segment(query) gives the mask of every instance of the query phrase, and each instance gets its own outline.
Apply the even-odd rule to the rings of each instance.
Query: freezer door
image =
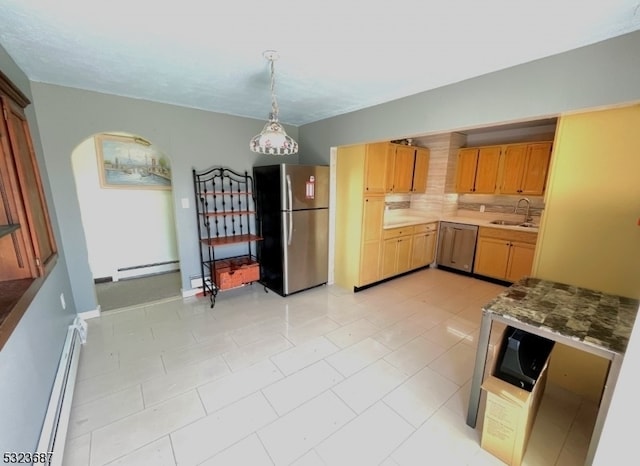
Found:
[[[329,166],[322,166],[281,164],[281,188],[282,210],[294,210],[324,208],[328,208],[329,202]]]
[[[284,247],[284,295],[286,295],[312,287],[326,283],[328,279],[328,228],[329,220],[328,209],[317,209],[288,212],[284,212],[282,216],[283,243]]]

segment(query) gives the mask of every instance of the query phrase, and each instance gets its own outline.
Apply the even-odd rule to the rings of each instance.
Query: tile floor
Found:
[[[504,289],[497,285],[435,269],[426,269],[355,294],[335,286],[325,286],[283,298],[256,285],[219,294],[214,310],[204,298],[177,299],[108,313],[89,321],[89,338],[82,351],[65,452],[64,465],[306,465],[501,465],[500,461],[479,447],[482,411],[475,431],[464,423],[482,305]],[[525,465],[582,465],[597,407],[557,387],[548,384],[524,461]],[[494,343],[500,333],[492,332]]]

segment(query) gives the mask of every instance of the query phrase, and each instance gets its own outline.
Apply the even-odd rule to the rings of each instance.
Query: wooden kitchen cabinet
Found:
[[[477,274],[510,282],[514,282],[531,273],[537,237],[537,233],[495,228],[481,227],[479,229],[473,272]]]
[[[488,194],[496,192],[497,181],[500,163],[501,146],[487,146],[489,147],[471,148],[459,149],[456,171],[456,192],[461,193]]]
[[[506,280],[510,282],[515,282],[522,278],[522,277],[530,275],[533,263],[535,250],[535,244],[514,241],[511,243],[511,247],[508,264],[507,265]]]
[[[381,276],[382,235],[384,218],[386,173],[380,172],[371,165],[377,163],[386,167],[389,143],[380,144],[364,144],[338,147],[336,161],[336,186],[335,261],[334,265],[335,283],[347,289],[356,289],[380,280]]]
[[[500,194],[542,195],[544,192],[551,154],[552,142],[540,142],[542,143],[514,144],[506,146],[502,163],[502,174],[500,184]]]
[[[401,193],[422,192],[426,192],[429,158],[430,153],[429,148],[396,144],[389,144],[391,152],[388,173],[386,193]]]
[[[415,160],[413,172],[413,180],[411,192],[416,193],[426,193],[429,164],[430,154],[429,148],[415,147]]]
[[[363,206],[362,229],[362,243],[361,247],[359,277],[357,286],[361,286],[372,283],[381,279],[381,265],[382,237],[384,214],[385,198],[380,196],[369,196],[364,199]]]
[[[407,227],[384,230],[383,235],[382,272],[382,278],[388,278],[411,270],[411,256],[414,230],[412,226]]]
[[[414,231],[411,258],[411,269],[414,269],[426,266],[432,263],[435,259],[435,249],[437,233],[437,222],[428,224],[414,225]]]
[[[413,146],[396,145],[392,145],[392,151],[394,152],[393,161],[393,171],[392,182],[387,192],[398,193],[407,193],[411,192],[413,179],[415,156],[415,150]]]
[[[364,179],[364,194],[383,194],[388,191],[388,186],[393,178],[393,167],[394,155],[392,149],[388,143],[384,142],[362,145],[361,146],[365,154]]]

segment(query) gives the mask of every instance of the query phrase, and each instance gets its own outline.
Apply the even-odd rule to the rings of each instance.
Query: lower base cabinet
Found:
[[[382,280],[405,272],[429,265],[435,260],[435,249],[437,233],[437,222],[422,224],[384,230],[383,235],[382,260]]]
[[[384,230],[383,235],[382,274],[382,279],[403,273],[411,269],[411,263],[413,226],[398,228]]]
[[[435,259],[435,251],[437,232],[437,223],[431,223],[429,224],[423,224],[414,226],[414,231],[411,258],[411,269],[414,269],[426,266],[432,263]]]
[[[533,263],[537,233],[516,231],[501,229],[481,227],[479,229],[473,273],[510,282],[514,282],[531,273]]]

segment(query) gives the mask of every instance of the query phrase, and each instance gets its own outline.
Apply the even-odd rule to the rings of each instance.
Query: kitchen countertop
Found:
[[[491,224],[490,222],[497,219],[514,220],[520,220],[522,216],[515,217],[509,214],[489,213],[485,213],[474,215],[437,215],[413,210],[408,213],[400,213],[396,214],[392,211],[385,214],[384,229],[388,229],[441,221],[458,223],[509,230],[537,233],[538,227],[523,227],[515,225],[501,225]]]
[[[623,354],[626,349],[640,301],[635,299],[618,296],[565,284],[529,277],[515,283],[483,307],[484,311],[565,336],[574,340]]]
[[[481,386],[484,379],[492,322],[497,321],[601,357],[608,360],[608,369],[588,450],[585,464],[591,464],[599,441],[622,364],[623,359],[638,310],[639,300],[536,278],[525,277],[511,286],[483,307],[467,414],[467,425],[475,429],[481,400]]]

